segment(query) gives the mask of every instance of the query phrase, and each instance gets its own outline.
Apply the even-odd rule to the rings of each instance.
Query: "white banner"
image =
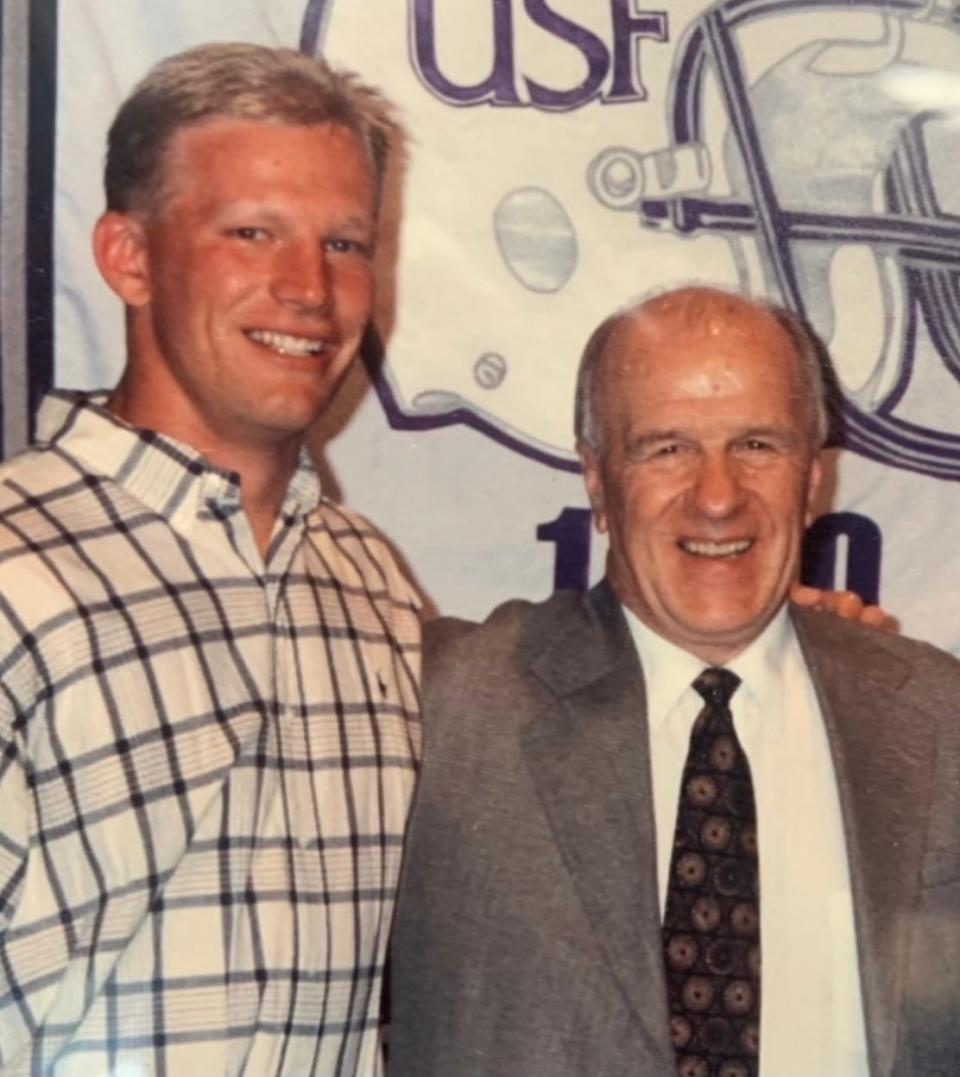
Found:
[[[590,542],[586,506],[572,451],[572,396],[577,357],[591,329],[605,314],[648,289],[693,280],[717,282],[787,303],[807,316],[830,348],[846,398],[846,441],[809,550],[807,572],[816,582],[855,587],[899,616],[904,630],[960,653],[960,512],[960,186],[960,27],[951,3],[731,0],[718,4],[629,0],[313,0],[206,0],[202,3],[71,0],[60,5],[56,185],[56,381],[63,386],[100,387],[116,381],[123,359],[121,311],[92,266],[88,236],[102,203],[100,171],[106,128],[119,102],[153,61],[187,46],[209,40],[243,40],[302,47],[354,68],[398,103],[413,138],[395,260],[382,287],[377,319],[386,342],[386,364],[374,392],[356,383],[331,424],[338,432],[324,453],[332,485],[397,543],[427,594],[441,611],[476,617],[511,595],[541,598],[555,585],[580,585],[601,571],[603,550]]]

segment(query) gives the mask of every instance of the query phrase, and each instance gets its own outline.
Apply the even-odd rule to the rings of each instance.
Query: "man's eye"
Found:
[[[341,254],[346,254],[357,253],[366,256],[369,251],[369,245],[358,240],[341,237],[333,237],[327,240],[326,245],[328,250],[334,253]]]
[[[677,455],[681,452],[682,447],[680,443],[664,443],[651,447],[648,452],[649,459],[666,458]]]
[[[241,240],[249,242],[257,242],[265,240],[268,236],[265,229],[255,226],[239,226],[231,229],[229,234]]]
[[[682,447],[680,443],[670,442],[637,445],[630,454],[633,460],[641,464],[649,464],[666,463],[679,455]]]

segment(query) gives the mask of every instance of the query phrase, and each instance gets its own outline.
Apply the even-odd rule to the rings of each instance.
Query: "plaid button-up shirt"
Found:
[[[89,398],[53,393],[43,408],[41,442],[0,469],[0,1074],[87,1077],[299,1077],[380,1073],[378,1022],[383,961],[419,744],[417,599],[380,538],[360,518],[320,498],[313,470],[301,467],[290,486],[264,563],[240,506],[238,481],[177,442],[122,425]]]

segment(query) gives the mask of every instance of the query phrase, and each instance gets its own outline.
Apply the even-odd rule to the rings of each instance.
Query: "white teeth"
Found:
[[[704,540],[681,540],[680,545],[685,552],[700,556],[717,558],[732,557],[745,552],[752,546],[752,540],[745,539],[725,542],[720,542]]]
[[[327,346],[325,342],[321,340],[295,336],[266,330],[251,330],[246,333],[250,339],[284,355],[307,356],[305,355],[317,356],[323,353]]]

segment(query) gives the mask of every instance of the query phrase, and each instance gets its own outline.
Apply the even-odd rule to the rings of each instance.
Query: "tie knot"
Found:
[[[730,670],[719,667],[709,667],[702,672],[693,683],[693,687],[708,705],[723,707],[728,707],[730,699],[741,682],[739,677]]]

